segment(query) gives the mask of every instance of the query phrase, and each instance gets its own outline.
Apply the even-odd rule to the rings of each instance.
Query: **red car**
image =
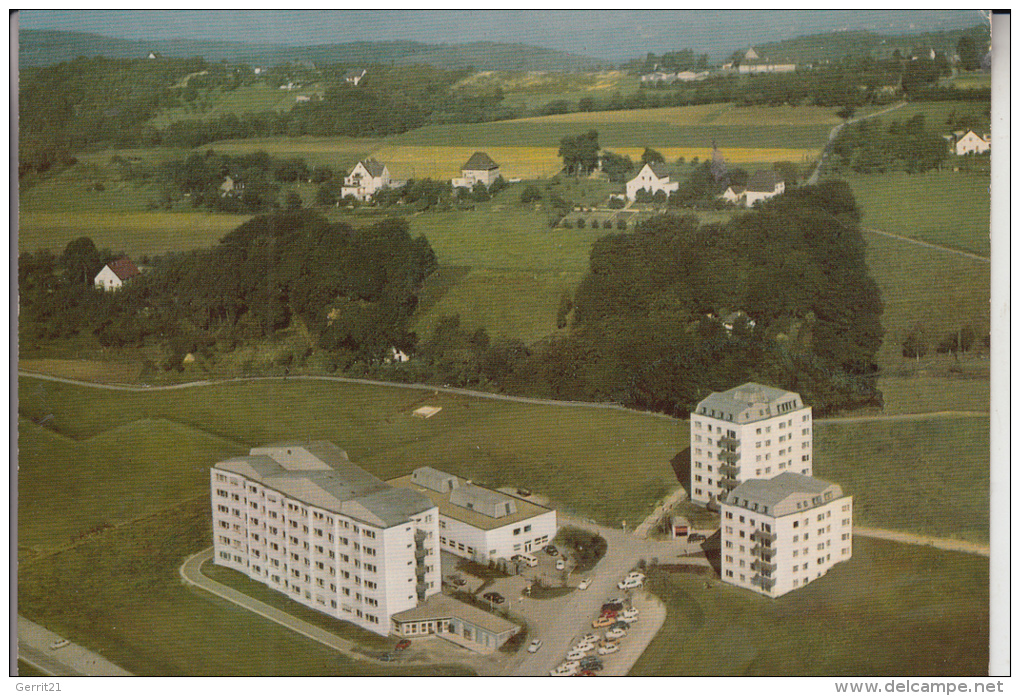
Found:
[[[402,639],[395,645],[395,650],[402,651],[408,649],[411,645],[411,641],[408,639]]]
[[[597,675],[594,670],[586,669],[579,672],[574,676],[597,676]]]

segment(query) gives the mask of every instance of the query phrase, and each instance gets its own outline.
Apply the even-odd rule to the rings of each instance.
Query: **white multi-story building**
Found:
[[[812,475],[812,410],[796,393],[755,383],[748,383],[727,391],[712,394],[699,403],[690,418],[691,482],[691,501],[705,505],[713,503],[742,482],[752,479],[767,479],[786,472],[793,472],[808,476]]]
[[[247,455],[219,462],[210,470],[215,563],[238,571],[314,609],[384,635],[390,631],[392,615],[414,607],[441,590],[438,507],[426,496],[411,490],[393,487],[350,462],[345,452],[328,441],[258,446]]]
[[[638,191],[644,190],[653,195],[662,190],[667,196],[679,189],[679,182],[672,182],[667,167],[662,163],[646,163],[635,177],[626,183],[626,195],[629,200],[635,201]]]
[[[341,198],[352,196],[358,200],[366,200],[371,199],[377,191],[390,187],[393,183],[388,168],[383,164],[373,159],[366,159],[358,162],[344,180],[344,184],[341,190]]]
[[[500,559],[510,560],[517,554],[534,552],[546,546],[557,535],[556,511],[516,497],[481,487],[458,477],[430,467],[420,467],[409,475],[389,481],[392,486],[414,490],[428,496],[439,509],[439,540],[441,549],[462,557],[481,562]]]
[[[481,183],[488,187],[492,185],[501,175],[499,165],[495,162],[486,153],[478,151],[474,153],[463,166],[461,172],[463,176],[452,179],[451,184],[453,188],[473,188],[477,183]]]
[[[786,472],[768,480],[756,479],[741,483],[720,502],[721,526],[721,574],[725,582],[773,597],[777,597],[802,587],[826,574],[834,564],[851,559],[852,552],[852,497],[844,494],[839,485],[791,472]]]

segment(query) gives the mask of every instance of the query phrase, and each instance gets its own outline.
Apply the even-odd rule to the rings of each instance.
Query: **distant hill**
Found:
[[[988,26],[980,25],[971,28],[897,36],[884,35],[867,31],[846,31],[817,34],[754,46],[757,53],[775,62],[791,62],[799,64],[825,60],[834,61],[849,55],[856,57],[867,55],[877,58],[887,58],[897,49],[905,56],[916,50],[933,48],[939,52],[955,52],[957,43],[961,37],[967,35],[973,37],[978,46],[987,46],[990,40]]]
[[[24,30],[19,33],[19,56],[22,67],[38,67],[68,61],[80,56],[102,56],[110,58],[145,58],[150,52],[169,57],[202,57],[211,61],[223,60],[265,66],[289,62],[404,65],[418,63],[453,69],[472,67],[481,70],[583,71],[605,67],[607,63],[594,58],[529,45],[482,42],[459,44],[429,44],[403,41],[385,42],[358,42],[309,46],[293,46],[278,44],[249,44],[237,42],[202,40],[164,40],[144,41],[126,40],[85,33],[42,30]]]

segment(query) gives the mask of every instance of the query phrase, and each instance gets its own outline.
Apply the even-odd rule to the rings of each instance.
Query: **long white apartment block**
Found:
[[[720,502],[721,526],[721,575],[725,582],[776,598],[802,587],[823,576],[837,563],[849,560],[852,555],[852,497],[844,494],[839,485],[791,472],[786,472],[767,480],[755,479],[741,483]]]
[[[804,404],[799,394],[755,383],[747,383],[733,389],[712,394],[699,403],[690,418],[691,479],[690,487],[691,501],[704,505],[714,504],[717,500],[743,482],[752,479],[767,479],[786,472],[792,472],[808,476],[812,475],[812,408]]]
[[[252,448],[249,455],[221,461],[210,470],[215,564],[235,569],[309,607],[383,635],[390,631],[392,615],[415,607],[440,591],[439,516],[437,507],[426,495],[389,485],[351,462],[345,452],[329,441],[289,443]]]
[[[485,563],[491,560],[510,559],[519,554],[535,552],[548,545],[557,533],[557,519],[555,510],[519,498],[478,486],[469,481],[425,465],[416,469],[411,474],[389,481],[391,485],[416,491],[429,497],[438,507],[440,516],[439,529],[441,549],[458,556]]]

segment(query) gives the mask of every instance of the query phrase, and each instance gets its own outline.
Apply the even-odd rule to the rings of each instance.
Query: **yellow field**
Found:
[[[70,240],[83,236],[89,236],[100,250],[105,247],[117,252],[122,251],[134,256],[184,250],[209,246],[251,217],[243,215],[185,212],[146,211],[142,212],[86,211],[77,210],[64,212],[24,212],[19,216],[18,245],[20,251],[33,251],[44,248],[60,252]]]
[[[763,106],[741,107],[730,104],[707,104],[691,106],[596,112],[579,112],[513,120],[506,123],[538,122],[543,123],[663,123],[676,126],[691,125],[750,126],[793,126],[826,124],[837,125],[842,121],[835,113],[835,108],[819,107],[767,107]]]

